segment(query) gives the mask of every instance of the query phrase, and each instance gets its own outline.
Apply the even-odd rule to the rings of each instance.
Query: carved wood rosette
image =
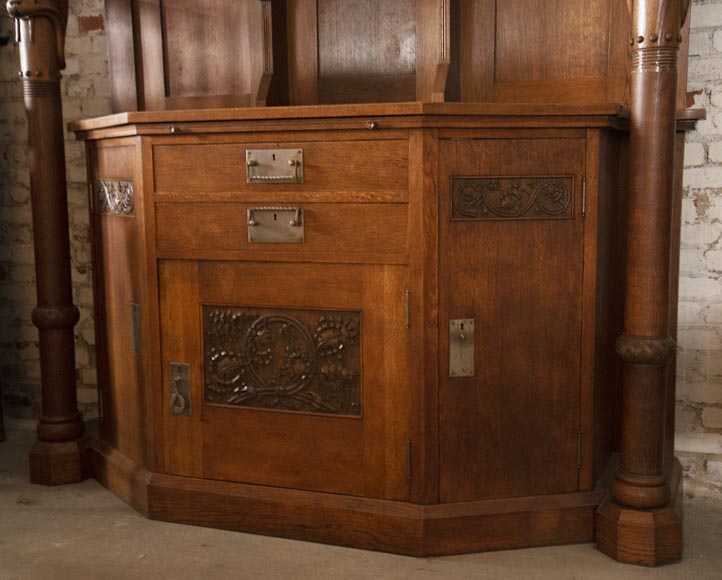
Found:
[[[361,415],[361,356],[360,349],[361,315],[357,312],[274,309],[260,309],[205,306],[203,310],[205,403],[278,410],[356,416]]]
[[[40,483],[57,484],[80,480],[82,474],[78,449],[69,444],[82,434],[83,422],[77,408],[73,327],[78,321],[78,311],[72,301],[63,124],[60,91],[60,71],[65,65],[63,52],[68,11],[68,0],[8,0],[6,9],[15,20],[16,39],[19,45],[20,59],[19,76],[23,82],[28,131],[31,200],[33,220],[38,304],[32,315],[33,322],[38,327],[42,384],[42,412],[37,429],[40,441],[30,453],[31,480]]]

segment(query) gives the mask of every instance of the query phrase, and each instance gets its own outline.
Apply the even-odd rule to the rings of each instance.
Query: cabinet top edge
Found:
[[[629,115],[622,105],[615,103],[576,104],[570,103],[549,104],[537,103],[437,103],[410,102],[400,103],[295,106],[246,108],[213,108],[207,109],[125,112],[99,117],[76,120],[68,124],[69,130],[75,132],[120,127],[126,125],[184,122],[203,122],[302,119],[328,119],[352,117],[417,116],[421,115],[498,117],[559,116],[590,116],[625,117]]]

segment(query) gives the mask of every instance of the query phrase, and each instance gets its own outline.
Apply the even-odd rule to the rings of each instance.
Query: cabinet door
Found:
[[[442,501],[450,502],[568,492],[578,489],[577,442],[580,419],[580,376],[584,225],[581,201],[585,159],[584,140],[573,139],[444,140],[441,145],[440,218],[441,245],[440,274],[440,493]],[[474,319],[473,376],[450,376],[450,323],[451,319]]]
[[[222,480],[401,500],[407,497],[406,463],[408,375],[405,317],[406,267],[396,266],[330,265],[291,263],[188,262],[167,261],[160,264],[165,405],[166,467],[170,473]],[[190,364],[191,416],[174,414],[171,410],[173,377],[168,375],[171,363]]]

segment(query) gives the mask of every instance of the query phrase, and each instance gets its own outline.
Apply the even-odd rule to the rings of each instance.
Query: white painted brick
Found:
[[[720,229],[718,225],[705,222],[687,225],[682,232],[682,241],[683,247],[704,247],[705,250],[709,245],[714,243],[720,236]]]
[[[720,389],[722,389],[722,351],[713,351],[703,352],[699,353],[697,362],[700,375],[712,382],[718,383]]]
[[[675,439],[675,450],[685,452],[712,454],[722,454],[722,435],[707,433],[677,433]]]
[[[716,485],[722,485],[722,461],[713,460],[709,460],[705,462],[705,471],[704,480],[708,482],[712,483]]]
[[[681,349],[688,350],[722,350],[722,338],[721,333],[716,330],[710,329],[702,329],[698,328],[693,330],[688,328],[684,328],[679,331],[678,342]]]
[[[694,382],[685,380],[678,383],[677,388],[677,398],[682,401],[691,403],[706,404],[722,404],[722,387],[719,383],[705,382]]]
[[[722,187],[722,167],[716,166],[705,166],[707,167],[690,168],[685,171],[684,178],[684,187],[690,187],[707,188],[712,189]]]
[[[706,266],[708,271],[722,272],[722,249],[720,250],[715,250],[707,252],[705,258],[704,256],[704,261],[706,261]]]
[[[683,248],[680,253],[680,272],[687,273],[693,275],[697,272],[701,271],[705,262],[708,258],[705,255],[703,250],[698,248]]]
[[[716,303],[718,304],[711,304],[708,309],[706,316],[707,322],[711,324],[722,326],[722,304]]]
[[[722,142],[715,142],[709,144],[708,150],[709,160],[715,163],[722,163]],[[722,183],[720,183],[718,187],[722,187]]]
[[[79,388],[77,392],[78,402],[84,405],[97,403],[98,397],[97,393],[97,389],[93,388]]]
[[[84,385],[97,385],[97,377],[96,370],[88,368],[81,371],[81,380]]]
[[[710,195],[709,198],[710,204],[705,213],[706,219],[722,233],[722,194],[717,194],[715,195]]]
[[[701,419],[704,427],[715,429],[722,429],[722,408],[708,407],[703,410]]]
[[[90,355],[87,347],[80,345],[76,343],[75,353],[76,363],[77,367],[84,367],[90,364]]]
[[[85,36],[74,36],[67,38],[65,47],[67,56],[72,57],[76,57],[89,54],[92,49],[92,38]]]
[[[693,199],[687,197],[683,199],[682,210],[682,222],[684,225],[694,223],[697,219],[697,210],[694,203]]]
[[[720,299],[722,294],[722,285],[719,280],[711,278],[692,278],[683,275],[680,279],[679,289],[680,299],[684,300],[695,299],[705,300],[706,299],[714,301]]]
[[[705,306],[697,302],[684,301],[680,301],[678,305],[678,322],[680,326],[700,324],[702,321],[703,311],[705,310]]]
[[[677,432],[685,433],[689,433],[701,430],[699,426],[699,419],[698,414],[695,408],[689,406],[677,405],[675,411],[675,423]]]
[[[81,334],[86,343],[90,345],[95,345],[95,336],[94,325],[91,323],[84,325],[82,331],[81,329]]]
[[[698,167],[704,165],[705,161],[705,151],[703,143],[688,143],[685,147],[684,167]]]
[[[711,40],[709,32],[706,31],[702,32],[695,32],[690,34],[689,51],[690,56],[705,56],[711,53],[713,43]]]
[[[688,454],[684,455],[680,454],[678,458],[680,462],[684,476],[688,478],[695,479],[698,477],[698,466],[697,456],[693,454]]]

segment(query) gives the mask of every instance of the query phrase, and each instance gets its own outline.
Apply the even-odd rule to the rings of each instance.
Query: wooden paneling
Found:
[[[167,0],[161,3],[162,11],[165,70],[165,88],[167,97],[186,97],[212,95],[248,94],[250,89],[247,71],[250,67],[249,56],[250,49],[248,35],[238,33],[246,28],[252,12],[247,1],[228,2],[224,0]],[[202,42],[202,51],[198,46],[198,42]]]
[[[162,393],[163,439],[163,457],[166,472],[191,477],[203,477],[202,438],[202,391],[198,386],[202,384],[201,352],[198,339],[201,335],[200,316],[195,314],[195,306],[198,300],[199,278],[197,263],[176,261],[159,261],[160,307],[160,320],[162,336],[162,361],[161,369],[162,383],[159,387]],[[170,363],[184,363],[190,365],[190,385],[197,387],[192,389],[189,403],[191,410],[190,416],[177,416],[172,414],[170,407],[171,388]],[[190,312],[186,310],[192,304]]]
[[[240,201],[261,201],[265,200],[288,201],[406,201],[408,194],[408,142],[399,140],[380,141],[304,141],[281,143],[234,143],[206,145],[158,145],[154,147],[155,189],[157,193],[189,194],[193,200],[212,200],[214,194],[233,193],[232,199]],[[304,180],[302,184],[246,184],[246,149],[269,149],[273,148],[291,149],[295,148],[304,149]]]
[[[497,2],[496,19],[496,68],[495,77],[498,82],[576,79],[607,76],[607,68],[609,0],[595,0],[584,2],[573,0],[501,0]]]
[[[316,0],[296,0],[294,4],[295,8],[287,12],[288,48],[289,105],[312,105],[318,103],[318,24],[317,4]]]
[[[92,148],[89,154],[91,179],[130,180],[134,183],[134,203],[138,216],[128,217],[109,214],[92,213],[94,243],[93,254],[97,336],[98,376],[101,387],[102,429],[104,438],[115,447],[138,461],[147,461],[154,451],[148,448],[147,412],[143,354],[134,352],[132,317],[132,303],[140,304],[142,295],[144,238],[142,226],[143,194],[138,186],[135,162],[136,149],[132,146]]]
[[[105,24],[108,41],[108,61],[110,78],[112,111],[133,111],[138,110],[137,83],[135,51],[134,46],[134,31],[132,0],[106,0],[105,5]]]
[[[451,502],[571,491],[578,489],[577,434],[579,423],[583,248],[584,225],[581,213],[581,185],[585,164],[584,140],[510,140],[443,141],[441,147],[439,216],[441,229],[440,324],[439,364],[440,380],[440,501]],[[570,176],[574,184],[571,219],[552,219],[450,220],[450,182],[452,177],[517,177],[521,188],[529,186],[524,177]],[[472,318],[476,321],[475,357],[476,375],[471,378],[449,378],[449,319]],[[505,209],[513,208],[518,191],[511,189],[501,199]]]
[[[251,244],[248,240],[247,210],[255,206],[236,204],[162,203],[157,206],[158,250],[162,256],[187,257],[210,256],[219,257],[223,255],[235,259],[258,260],[261,255],[268,261],[287,260],[382,263],[387,262],[402,263],[407,261],[408,217],[407,205],[401,204],[298,204],[304,211],[305,243],[289,244]]]
[[[319,103],[341,103],[415,100],[416,39],[416,0],[396,0],[392,2],[381,0],[353,0],[340,2],[336,0],[318,0],[318,55]]]
[[[460,66],[460,101],[465,102],[488,102],[494,100],[494,78],[495,58],[494,54],[496,31],[495,24],[496,0],[468,0],[460,2],[460,15],[458,32],[460,48],[459,54]]]

